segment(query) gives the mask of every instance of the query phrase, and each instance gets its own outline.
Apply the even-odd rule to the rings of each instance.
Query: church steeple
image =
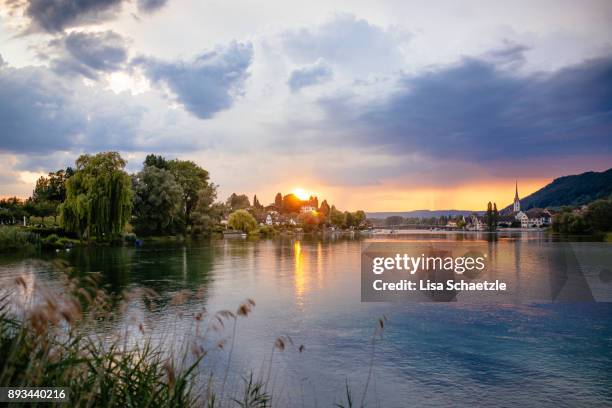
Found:
[[[515,189],[515,195],[514,200],[513,211],[516,212],[520,211],[520,201],[518,193],[518,183],[516,180]]]

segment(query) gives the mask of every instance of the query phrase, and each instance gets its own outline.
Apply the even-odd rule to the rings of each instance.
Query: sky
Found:
[[[208,170],[222,201],[233,192],[257,196],[262,203],[272,202],[277,191],[287,193],[299,187],[346,210],[393,211],[428,209],[482,210],[490,200],[502,207],[511,203],[516,179],[521,197],[537,190],[558,176],[612,168],[612,1],[395,1],[327,0],[323,1],[157,0],[0,0],[0,196],[29,196],[39,175],[70,165],[82,153],[117,150],[128,160],[128,172],[138,172],[147,153],[192,160]]]

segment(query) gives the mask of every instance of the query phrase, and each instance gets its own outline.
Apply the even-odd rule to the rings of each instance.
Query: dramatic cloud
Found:
[[[160,9],[165,6],[168,0],[138,0],[137,2],[137,6],[139,11],[145,13],[151,13],[156,11]]]
[[[141,66],[147,75],[153,82],[165,84],[176,97],[177,101],[196,117],[203,119],[211,118],[215,113],[230,108],[236,97],[242,93],[244,82],[248,75],[247,71],[252,61],[253,51],[252,45],[233,42],[226,47],[218,47],[213,51],[202,54],[193,61],[185,62],[181,61],[171,62],[166,62],[151,58],[144,57],[135,60],[135,64]]]
[[[340,97],[331,97],[320,101],[333,126],[343,128],[342,143],[350,137],[353,144],[375,146],[397,154],[416,152],[440,159],[451,157],[466,160],[496,160],[502,158],[519,158],[592,153],[611,153],[612,115],[612,57],[589,61],[551,73],[522,76],[496,66],[494,62],[473,58],[465,58],[454,66],[439,68],[416,76],[403,76],[399,79],[396,90],[385,98],[364,101],[347,93]]]
[[[314,64],[297,69],[292,72],[288,81],[288,85],[293,92],[299,91],[302,88],[323,83],[331,79],[333,75],[332,69],[321,60]]]
[[[126,61],[128,56],[127,48],[124,39],[119,35],[111,31],[90,33],[82,32],[72,32],[58,39],[52,40],[49,44],[48,51],[51,56],[51,65],[57,73],[71,75],[76,73],[94,80],[100,72],[112,72],[120,69]]]
[[[129,150],[134,148],[141,118],[144,110],[131,100],[108,91],[104,91],[58,77],[46,68],[29,67],[20,69],[3,67],[0,72],[0,152],[21,153],[42,153],[75,149],[112,149]]]
[[[26,10],[26,15],[31,18],[33,25],[40,29],[49,32],[58,32],[70,27],[98,23],[115,17],[120,11],[122,0],[28,0],[28,4]]]
[[[402,44],[408,41],[409,35],[405,32],[394,30],[386,30],[371,24],[365,20],[359,19],[352,15],[340,14],[330,21],[315,27],[288,32],[283,35],[283,44],[289,56],[300,63],[313,63],[320,58],[343,67],[347,70],[360,75],[377,74],[383,71],[398,69],[403,63],[403,58],[401,50]]]
[[[0,140],[0,150],[10,152],[45,151],[62,150],[72,145],[80,130],[86,126],[84,118],[78,113],[78,109],[71,103],[69,96],[70,92],[63,83],[55,79],[46,70],[31,68],[21,69],[3,68],[0,72],[0,132],[3,136]]]

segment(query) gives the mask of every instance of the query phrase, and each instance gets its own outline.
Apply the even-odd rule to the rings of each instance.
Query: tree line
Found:
[[[142,171],[129,175],[125,169],[127,163],[118,152],[104,152],[91,155],[85,153],[77,159],[74,166],[52,172],[38,179],[31,197],[24,201],[16,197],[0,200],[0,224],[19,224],[23,218],[40,217],[44,226],[44,218],[52,217],[65,232],[83,240],[111,241],[122,235],[129,223],[138,236],[189,234],[209,234],[219,227],[221,220],[228,217],[229,226],[238,229],[255,230],[265,219],[267,214],[274,212],[287,220],[292,219],[306,230],[313,230],[327,226],[342,228],[358,228],[366,225],[366,217],[364,211],[342,212],[325,200],[320,205],[317,197],[301,200],[293,194],[277,194],[273,205],[263,206],[255,195],[252,204],[246,195],[232,193],[225,203],[217,202],[217,185],[211,182],[208,171],[191,161],[175,159],[169,160],[160,155],[149,154],[144,160]],[[300,211],[305,204],[313,208],[311,212]]]
[[[206,233],[219,221],[222,214],[215,205],[217,186],[210,182],[208,172],[190,160],[168,160],[161,156],[147,155],[141,171],[130,176],[125,169],[127,163],[118,152],[104,152],[93,155],[85,154],[76,159],[75,166],[53,172],[38,179],[31,197],[24,201],[15,197],[0,200],[0,222],[4,224],[18,224],[23,217],[41,217],[43,224],[46,217],[59,218],[59,223],[65,232],[73,234],[82,239],[111,240],[121,235],[129,222],[137,233],[141,235],[161,235],[185,233]]]
[[[268,214],[274,214],[274,224],[281,224],[286,227],[292,219],[295,224],[308,232],[331,227],[339,229],[356,229],[368,227],[365,211],[361,210],[351,212],[338,210],[334,204],[330,205],[325,199],[319,204],[318,196],[310,196],[307,200],[302,200],[293,193],[285,194],[278,192],[275,196],[274,203],[264,206],[255,194],[251,203],[247,195],[232,193],[224,204],[230,213],[235,214],[228,219],[229,226],[234,229],[248,232],[259,223],[265,223]],[[306,206],[311,208],[311,211],[302,211]]]
[[[612,197],[605,199],[599,199],[586,206],[576,208],[569,206],[562,207],[560,211],[554,215],[552,223],[552,228],[555,232],[576,234],[587,233],[602,233],[612,231]]]

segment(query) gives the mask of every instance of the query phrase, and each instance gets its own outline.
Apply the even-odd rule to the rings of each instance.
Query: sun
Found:
[[[295,188],[293,192],[293,194],[299,198],[300,200],[305,201],[309,199],[310,198],[310,194],[308,192],[301,188]]]

